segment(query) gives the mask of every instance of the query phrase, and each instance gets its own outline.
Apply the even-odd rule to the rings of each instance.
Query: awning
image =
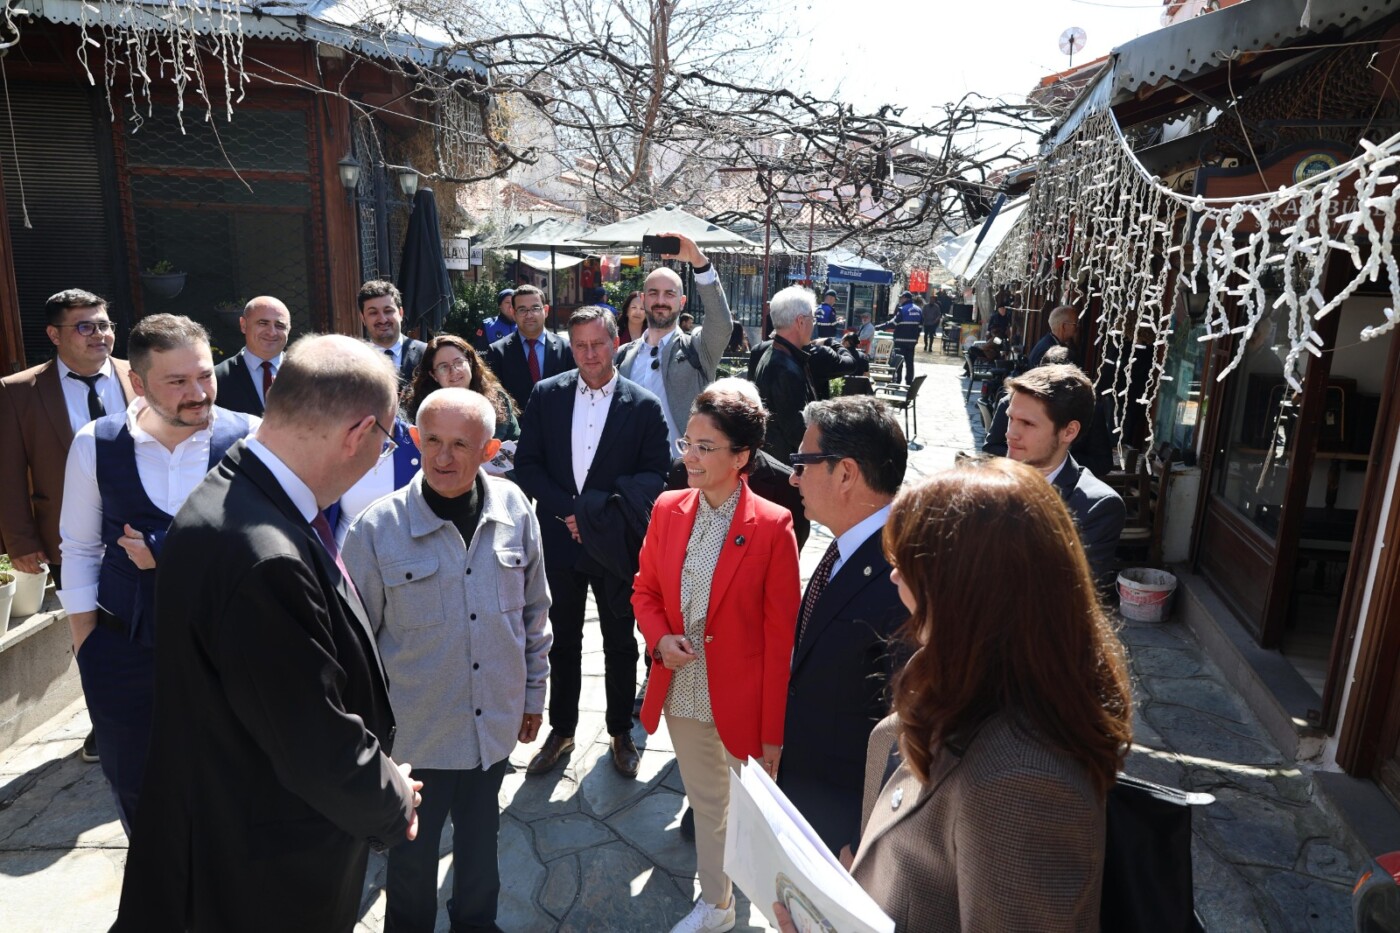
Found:
[[[762,246],[724,228],[688,213],[671,204],[661,208],[592,231],[575,238],[580,242],[600,247],[633,248],[640,246],[643,235],[659,235],[669,233],[678,233],[687,236],[701,248],[748,248],[761,249]]]
[[[441,26],[419,19],[385,0],[284,0],[267,4],[220,3],[216,0],[202,0],[192,18],[200,33],[216,33],[222,13],[237,14],[242,36],[297,41],[312,41],[383,60],[402,60],[452,72],[486,75],[486,67],[455,47],[457,43]],[[26,6],[36,15],[51,22],[118,29],[135,26],[164,32],[172,2],[89,3],[84,0],[35,0]],[[362,25],[380,23],[378,29]],[[173,1],[183,7],[183,0]]]
[[[553,264],[551,268],[551,255],[549,251],[529,250],[522,250],[517,253],[521,263],[542,272],[561,271],[576,266],[585,261],[583,257],[555,254],[553,258]]]
[[[958,249],[952,260],[946,263],[949,272],[966,281],[975,280],[1020,218],[1028,203],[1029,196],[1006,203],[991,220],[991,224],[978,224],[961,234],[943,248],[950,249],[953,243],[958,243]],[[985,225],[987,229],[979,244],[978,236]]]
[[[489,248],[498,249],[549,250],[570,250],[584,252],[594,249],[590,245],[578,241],[577,237],[587,233],[588,226],[577,222],[565,221],[552,217],[546,217],[534,223],[514,228],[489,244]]]
[[[872,261],[845,250],[837,248],[826,252],[827,266],[826,282],[883,285],[890,285],[893,281],[893,272]]]

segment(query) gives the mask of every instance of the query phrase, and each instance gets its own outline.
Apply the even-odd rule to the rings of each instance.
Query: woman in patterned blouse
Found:
[[[664,493],[657,501],[641,553],[633,600],[637,620],[654,660],[641,716],[648,733],[657,730],[662,709],[695,818],[697,863],[702,895],[691,912],[672,929],[676,931],[725,931],[736,923],[732,887],[722,868],[730,770],[751,758],[776,777],[781,748],[790,660],[800,595],[797,550],[790,512],[752,493],[744,479],[764,438],[767,414],[758,400],[738,391],[709,389],[696,398],[685,433],[676,446],[686,466],[690,489]]]

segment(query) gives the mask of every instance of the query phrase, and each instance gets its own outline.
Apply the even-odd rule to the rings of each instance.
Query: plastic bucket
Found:
[[[1163,622],[1169,618],[1172,610],[1174,594],[1178,583],[1176,576],[1164,571],[1147,568],[1124,569],[1117,578],[1121,614],[1126,619],[1145,622]]]

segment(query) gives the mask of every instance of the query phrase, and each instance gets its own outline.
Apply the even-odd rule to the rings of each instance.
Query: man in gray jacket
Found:
[[[668,268],[655,269],[644,282],[643,303],[648,320],[642,339],[628,342],[618,354],[616,365],[622,376],[645,388],[661,400],[671,446],[684,431],[694,399],[716,378],[716,369],[733,331],[733,318],[717,273],[693,240],[678,234],[665,234],[680,239],[680,252],[663,258],[677,258],[691,265],[705,314],[702,327],[692,334],[684,333],[676,325],[686,303],[679,274]]]
[[[494,408],[483,396],[459,387],[432,392],[417,414],[423,469],[407,486],[373,504],[351,527],[342,553],[377,638],[397,720],[397,750],[415,764],[414,776],[423,782],[417,839],[391,850],[387,873],[387,929],[428,933],[435,928],[440,837],[448,814],[454,822],[454,884],[447,910],[453,930],[494,929],[500,882],[497,864],[498,794],[514,744],[534,742],[541,722],[549,670],[549,604],[539,526],[529,502],[514,483],[488,475],[479,468],[497,453]]]

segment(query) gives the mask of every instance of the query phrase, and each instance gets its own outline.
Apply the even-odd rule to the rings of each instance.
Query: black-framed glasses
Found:
[[[817,453],[794,453],[788,457],[793,469],[793,474],[798,477],[802,476],[807,466],[813,464],[825,461],[838,461],[846,458],[840,455]]]
[[[383,443],[379,457],[381,460],[391,455],[397,448],[398,444],[393,438],[391,433],[384,428],[376,419],[374,423],[379,430],[384,434],[386,439]]]
[[[52,326],[59,327],[73,327],[79,335],[86,337],[91,336],[95,333],[107,334],[115,332],[115,323],[109,320],[100,320],[96,321],[84,321],[72,324],[61,324]]]
[[[652,370],[656,370],[660,368],[659,351],[659,345],[653,345],[650,350],[651,362],[650,367]]]
[[[683,456],[691,449],[695,449],[700,455],[707,455],[720,450],[739,451],[747,449],[741,446],[713,446],[692,442],[685,438],[678,438],[674,443],[679,454]]]

